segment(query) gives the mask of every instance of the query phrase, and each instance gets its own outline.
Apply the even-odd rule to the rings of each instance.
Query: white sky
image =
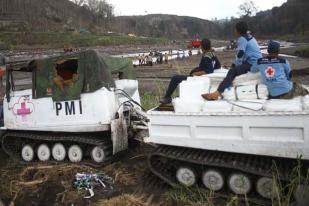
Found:
[[[192,16],[210,20],[216,18],[221,19],[232,16],[236,17],[239,10],[238,6],[244,2],[244,0],[106,0],[115,6],[115,13],[117,16],[122,15],[134,15],[157,14],[174,14],[184,16]],[[259,11],[264,10],[270,9],[275,6],[279,6],[288,0],[253,0],[258,7]]]

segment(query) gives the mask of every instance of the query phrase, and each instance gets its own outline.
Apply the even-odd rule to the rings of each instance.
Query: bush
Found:
[[[306,57],[309,58],[309,47],[301,49],[300,49],[296,51],[295,50],[295,55],[302,57]]]
[[[10,48],[10,46],[9,45],[5,43],[0,41],[0,50],[9,50]]]

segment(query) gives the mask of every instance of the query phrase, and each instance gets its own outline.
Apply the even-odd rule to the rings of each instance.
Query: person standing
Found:
[[[165,53],[164,58],[165,63],[168,64],[168,55],[169,57],[168,53]]]
[[[142,58],[140,54],[139,53],[138,58],[139,66],[141,66],[142,62]]]

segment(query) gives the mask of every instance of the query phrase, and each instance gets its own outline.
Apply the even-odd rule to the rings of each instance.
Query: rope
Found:
[[[263,108],[263,103],[251,101],[237,101],[240,102],[247,103],[258,104],[262,105],[262,107],[259,109],[254,109],[241,105],[239,105],[233,102],[226,100],[226,102],[234,106],[236,106],[240,108],[247,109],[253,111],[262,111]]]

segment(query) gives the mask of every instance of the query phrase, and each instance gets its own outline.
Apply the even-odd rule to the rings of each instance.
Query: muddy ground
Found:
[[[176,205],[174,202],[168,201],[166,193],[170,189],[158,180],[152,177],[147,169],[146,156],[152,148],[150,146],[141,144],[132,148],[109,165],[103,167],[95,168],[83,165],[66,164],[52,165],[41,164],[23,165],[10,159],[0,148],[0,205],[67,205],[124,206],[148,206],[152,205],[157,206],[163,206]],[[194,56],[186,59],[169,61],[168,64],[156,65],[149,67],[136,67],[135,71],[139,84],[141,95],[147,92],[151,92],[155,94],[162,94],[171,76],[178,74],[188,74],[190,70],[198,65],[201,56]],[[72,182],[74,175],[78,172],[85,172],[104,173],[115,179],[115,189],[109,192],[103,193],[100,188],[95,191],[95,196],[90,199],[82,198],[88,193],[84,190],[79,191],[72,187]],[[296,72],[294,76],[295,80],[309,85],[309,59],[299,58],[289,58],[292,67]],[[234,57],[234,52],[230,51],[228,52],[219,52],[218,56],[222,63],[230,65]],[[144,51],[148,47],[136,51]],[[219,205],[225,205],[223,202]]]

